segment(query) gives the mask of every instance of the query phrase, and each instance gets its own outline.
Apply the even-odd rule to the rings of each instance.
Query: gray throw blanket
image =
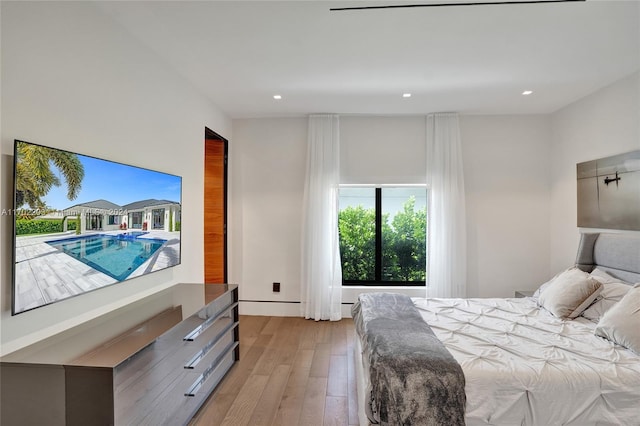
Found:
[[[363,347],[363,355],[370,363],[371,403],[377,421],[382,425],[463,425],[466,401],[464,375],[460,366],[422,318],[410,298],[404,295],[389,293],[371,293],[360,295],[352,309],[353,319]]]

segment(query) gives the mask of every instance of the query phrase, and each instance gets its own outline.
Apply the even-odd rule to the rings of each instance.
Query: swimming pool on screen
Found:
[[[136,232],[135,234],[121,235],[111,235],[101,234],[78,237],[68,239],[47,241],[48,244],[91,267],[119,281],[123,281],[142,264],[154,255],[156,251],[162,247],[167,240],[151,238],[138,238],[146,232]]]

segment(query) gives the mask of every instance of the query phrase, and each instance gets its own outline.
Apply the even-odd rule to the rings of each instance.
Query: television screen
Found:
[[[179,264],[181,259],[181,177],[160,172],[100,159],[32,143],[16,140],[14,144],[14,266],[12,300],[12,315],[17,314]]]

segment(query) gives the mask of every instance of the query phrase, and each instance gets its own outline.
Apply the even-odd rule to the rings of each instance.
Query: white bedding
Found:
[[[490,425],[640,425],[640,356],[594,335],[595,323],[581,317],[564,321],[539,308],[533,298],[514,299],[413,299],[422,316],[462,367],[466,381],[465,391],[467,397],[466,420],[468,426]]]

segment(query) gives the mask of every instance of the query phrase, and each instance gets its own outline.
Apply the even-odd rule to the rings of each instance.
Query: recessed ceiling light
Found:
[[[522,95],[529,95],[533,93],[534,92],[530,90],[526,90],[522,92]]]
[[[412,96],[411,93],[405,93],[401,96],[404,98],[408,98]]]
[[[280,95],[275,95],[274,94],[273,99],[277,100],[281,100],[282,98],[282,96]]]

